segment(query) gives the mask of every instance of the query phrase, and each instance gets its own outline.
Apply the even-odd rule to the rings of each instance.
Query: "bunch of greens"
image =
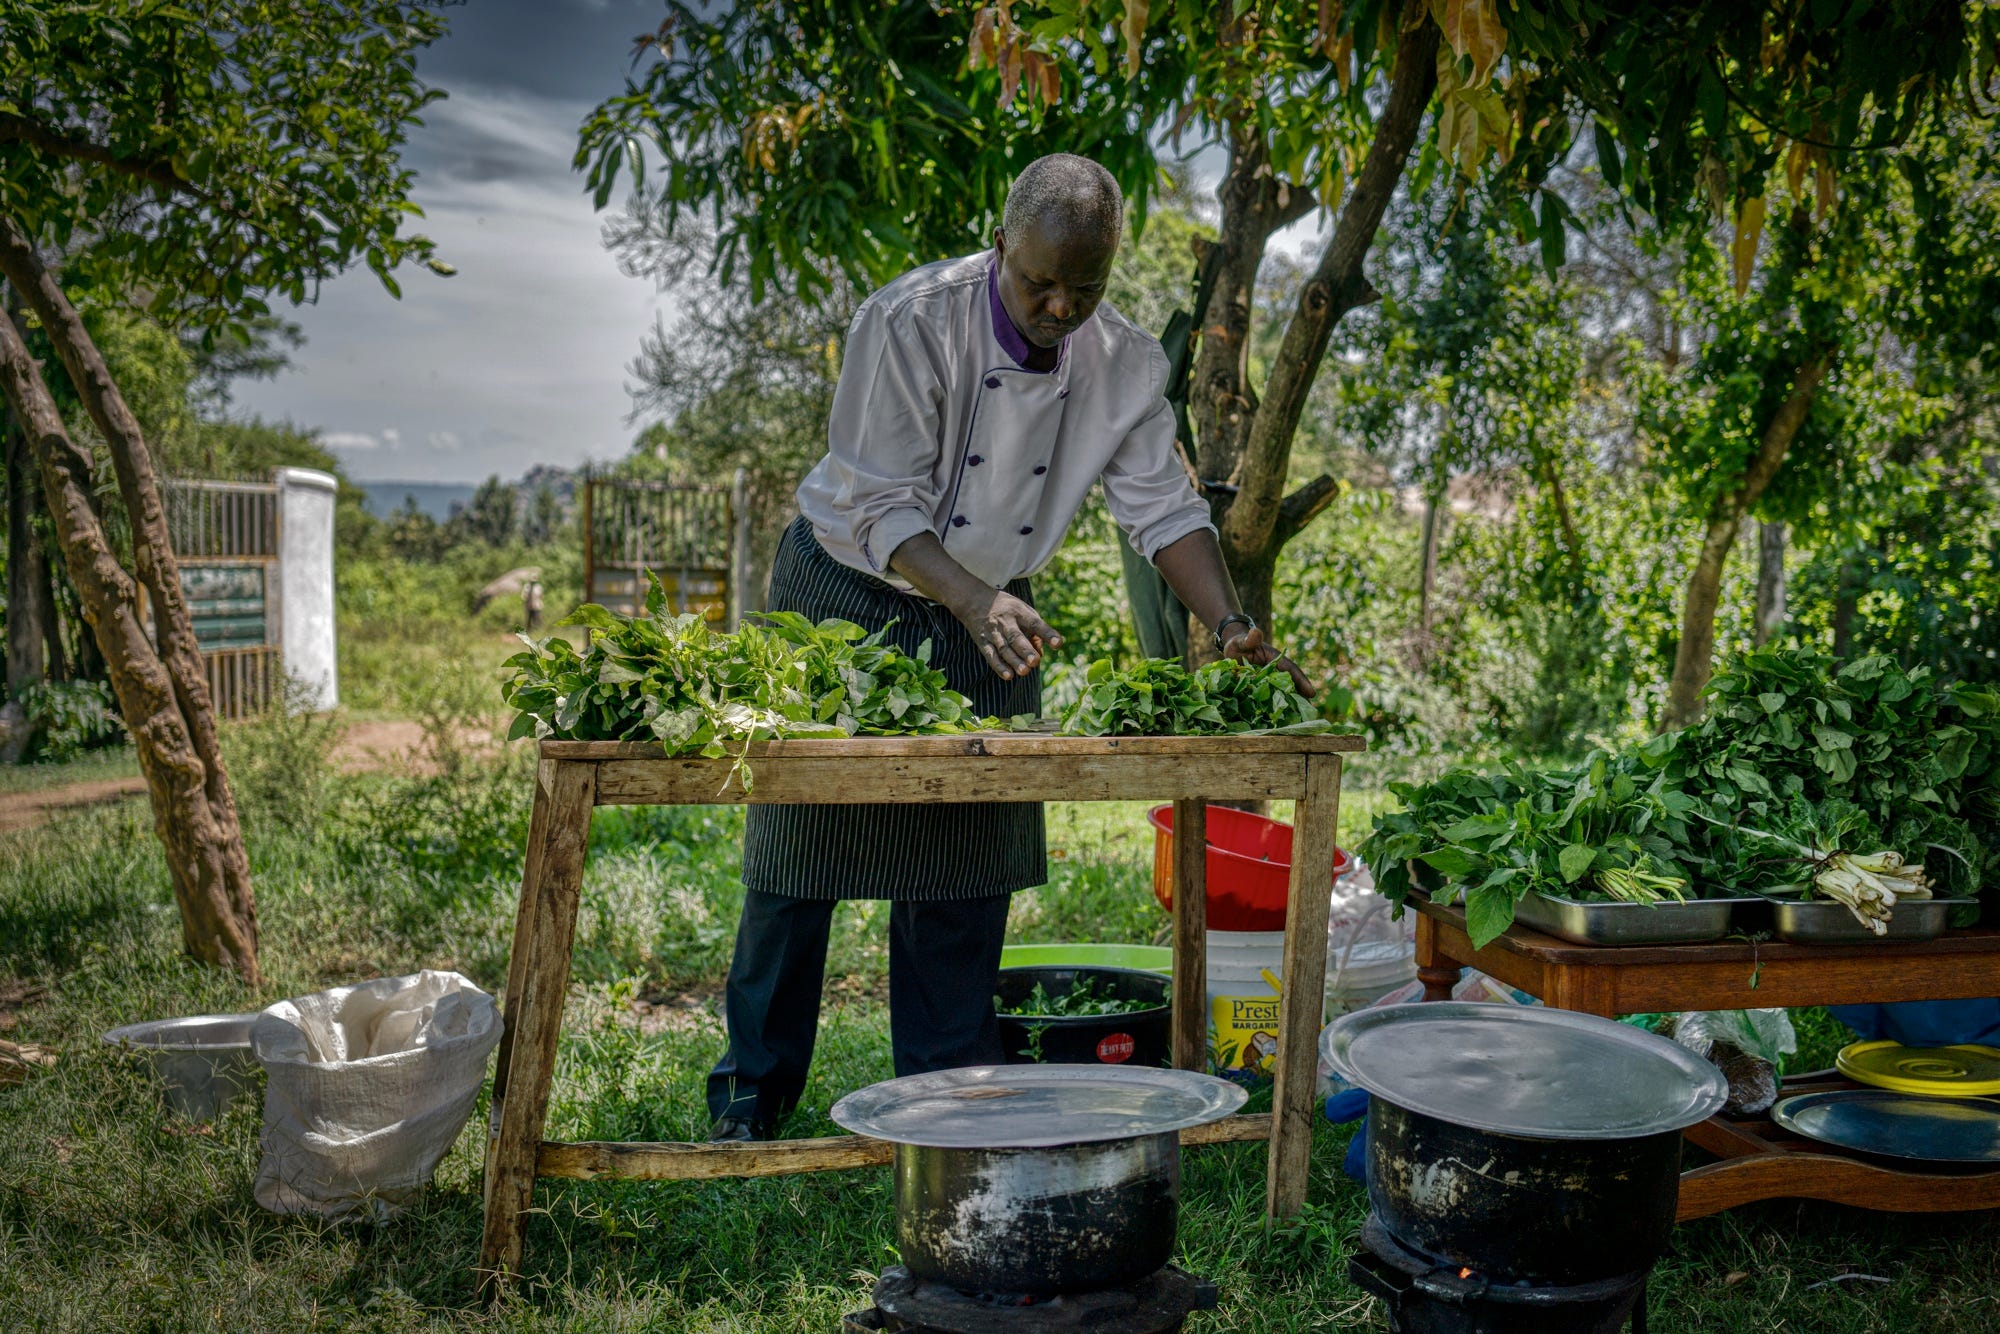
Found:
[[[1095,994],[1096,979],[1085,978],[1076,982],[1070,990],[1057,996],[1050,996],[1039,980],[1026,998],[1012,1006],[1003,1006],[996,996],[995,1004],[997,1013],[1019,1017],[1056,1018],[1099,1016],[1129,1013],[1160,1008],[1160,1002]]]
[[[1707,896],[1798,891],[1836,899],[1877,932],[1899,899],[1928,897],[1934,885],[1956,896],[1974,893],[2000,861],[2000,691],[1958,684],[1939,689],[1924,668],[1905,670],[1886,657],[1872,655],[1841,666],[1810,649],[1770,647],[1725,662],[1710,685],[1710,710],[1703,723],[1563,772],[1510,767],[1492,775],[1454,769],[1426,786],[1390,785],[1406,809],[1380,816],[1360,850],[1384,894],[1400,905],[1413,886],[1464,899],[1472,939],[1483,945],[1511,923],[1514,901],[1529,891],[1641,901],[1678,896],[1690,882]]]
[[[518,711],[509,737],[654,741],[671,753],[721,757],[754,741],[783,738],[934,734],[975,730],[980,723],[967,699],[947,687],[943,674],[929,666],[927,642],[914,658],[847,622],[831,620],[816,625],[795,613],[774,613],[729,635],[713,633],[696,615],[667,616],[665,594],[655,580],[643,615],[627,618],[593,604],[581,607],[562,623],[586,626],[587,642],[581,652],[560,636],[538,641],[522,637],[528,648],[508,660],[502,695]],[[739,766],[746,789],[751,775]]]
[[[1706,802],[1712,817],[1692,850],[1701,878],[1738,874],[1759,853],[1759,833],[1814,844],[1813,833],[1839,821],[1844,851],[1871,853],[1888,848],[1924,867],[1928,877],[1955,894],[1974,893],[1981,881],[1992,831],[1993,760],[2000,747],[2000,698],[1962,685],[1938,690],[1925,667],[1905,670],[1885,655],[1863,657],[1842,666],[1810,649],[1764,647],[1723,663],[1710,683],[1707,717],[1689,730],[1657,739],[1646,750],[1676,784]]]
[[[1572,771],[1544,771],[1510,765],[1495,774],[1454,769],[1427,785],[1391,784],[1406,809],[1377,817],[1373,832],[1357,851],[1374,872],[1378,890],[1400,906],[1413,885],[1433,889],[1442,901],[1462,896],[1471,940],[1482,947],[1512,924],[1517,899],[1533,890],[1576,899],[1647,903],[1684,898],[1690,880],[1681,863],[1694,801],[1629,756],[1598,755]]]
[[[1285,669],[1274,665],[1254,666],[1232,660],[1213,661],[1191,672],[1175,661],[1147,658],[1121,672],[1103,659],[1089,665],[1081,694],[1061,717],[1059,731],[1066,735],[1138,735],[1307,734],[1331,729]]]

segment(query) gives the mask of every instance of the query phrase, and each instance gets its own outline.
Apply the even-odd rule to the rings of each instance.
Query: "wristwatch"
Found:
[[[1224,632],[1233,625],[1240,624],[1245,627],[1246,633],[1257,628],[1254,619],[1247,614],[1236,612],[1225,616],[1213,629],[1213,644],[1218,653],[1224,652],[1226,643],[1232,641],[1235,636],[1226,641]]]

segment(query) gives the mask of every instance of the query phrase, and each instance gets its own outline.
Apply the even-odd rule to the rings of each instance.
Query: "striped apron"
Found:
[[[1046,882],[1043,806],[1029,802],[841,805],[752,805],[747,809],[742,878],[747,888],[788,897],[816,899],[888,899],[915,902],[940,902],[998,896]],[[1007,682],[994,673],[968,632],[943,606],[842,564],[823,549],[803,516],[786,530],[774,558],[768,603],[770,610],[796,612],[816,621],[839,617],[871,632],[887,627],[886,641],[913,655],[930,640],[932,666],[942,671],[950,687],[969,697],[978,715],[1003,717],[1040,713],[1040,671]],[[1028,580],[1016,579],[1005,591],[1031,601]]]

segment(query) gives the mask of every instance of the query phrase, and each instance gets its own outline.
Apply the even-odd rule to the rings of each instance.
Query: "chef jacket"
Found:
[[[1169,366],[1160,344],[1106,303],[1063,341],[1053,371],[1027,370],[1028,345],[1000,304],[994,251],[915,268],[874,293],[856,310],[828,423],[828,452],[799,485],[797,503],[828,553],[844,564],[907,588],[887,567],[895,548],[918,533],[933,532],[960,566],[996,588],[1039,570],[1054,556],[1092,484],[1101,480],[1110,512],[1148,561],[1170,543],[1213,523],[1174,446],[1175,417],[1163,394]]]

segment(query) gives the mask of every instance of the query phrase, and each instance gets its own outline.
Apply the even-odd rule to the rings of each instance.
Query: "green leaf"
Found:
[[[1476,889],[1466,896],[1465,907],[1467,932],[1474,948],[1483,948],[1504,933],[1514,920],[1515,896],[1505,887]]]
[[[1563,848],[1559,857],[1559,865],[1564,883],[1573,884],[1587,874],[1597,854],[1597,849],[1586,844],[1574,843]]]
[[[1479,864],[1475,857],[1466,850],[1455,847],[1446,847],[1422,855],[1419,859],[1447,877],[1458,877],[1470,874]]]

